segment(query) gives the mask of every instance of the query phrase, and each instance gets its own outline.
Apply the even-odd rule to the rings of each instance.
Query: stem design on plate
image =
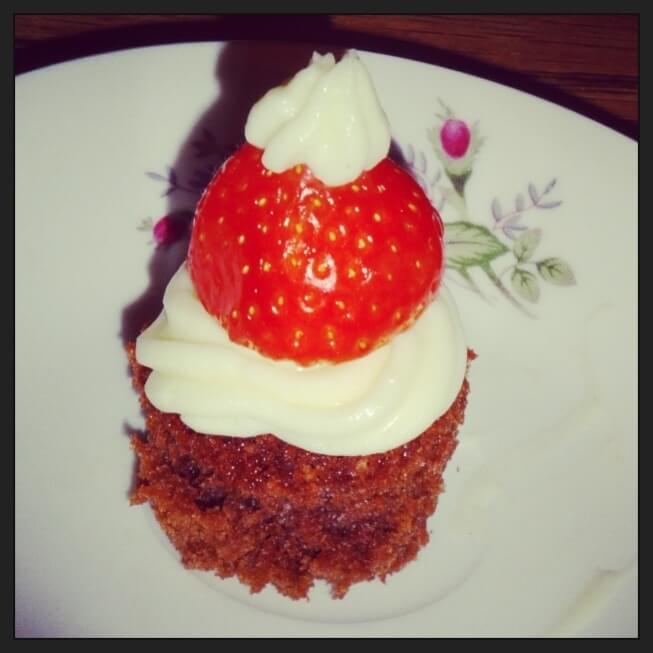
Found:
[[[438,211],[442,212],[446,205],[455,214],[456,220],[445,220],[446,269],[457,274],[451,280],[489,301],[472,272],[476,269],[513,306],[526,316],[534,318],[534,314],[526,305],[538,303],[541,295],[540,281],[559,286],[576,285],[576,279],[570,264],[557,256],[532,260],[542,238],[542,229],[525,224],[524,215],[533,216],[559,207],[563,201],[550,197],[558,181],[554,177],[539,190],[535,183],[529,182],[524,192],[517,193],[512,207],[504,211],[498,196],[490,202],[490,227],[470,218],[465,190],[473,171],[474,163],[484,141],[477,122],[471,125],[457,116],[452,109],[440,100],[442,112],[435,114],[439,121],[435,127],[426,131],[434,153],[441,165],[434,174],[430,172],[426,155],[409,144],[403,149],[402,154],[412,173]],[[498,275],[494,267],[497,260],[512,260]],[[502,279],[510,271],[509,287]]]

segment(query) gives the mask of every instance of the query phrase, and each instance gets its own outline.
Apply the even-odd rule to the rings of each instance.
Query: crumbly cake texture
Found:
[[[136,362],[134,342],[126,346],[134,384],[146,418],[145,434],[134,434],[131,442],[138,459],[137,484],[130,501],[134,504],[148,503],[187,568],[211,571],[223,578],[235,576],[255,594],[271,583],[282,594],[294,599],[306,598],[316,579],[329,582],[333,598],[343,598],[352,584],[377,578],[382,580],[414,559],[428,541],[427,520],[435,510],[439,495],[444,489],[442,474],[455,449],[459,427],[463,422],[469,386],[466,378],[451,408],[415,439],[386,453],[362,456],[329,456],[312,453],[288,444],[270,434],[251,438],[217,437],[199,434],[183,424],[177,414],[162,413],[151,405],[142,390],[150,371]],[[476,356],[468,351],[468,362]]]

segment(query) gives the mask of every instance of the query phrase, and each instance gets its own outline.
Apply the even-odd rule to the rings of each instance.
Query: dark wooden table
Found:
[[[199,40],[268,39],[297,41],[373,50],[412,58],[478,75],[544,97],[612,127],[633,138],[639,136],[638,89],[639,16],[635,14],[617,15],[314,15],[308,16],[248,15],[19,15],[15,16],[15,72],[19,74],[43,66],[91,54],[147,45]]]

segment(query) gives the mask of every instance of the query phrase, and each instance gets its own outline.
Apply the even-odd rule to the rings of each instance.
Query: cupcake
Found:
[[[315,581],[327,581],[334,598],[342,598],[353,583],[386,577],[414,559],[428,540],[427,523],[443,490],[442,474],[455,448],[467,401],[466,371],[470,358],[454,303],[441,283],[444,261],[442,220],[416,181],[389,157],[390,130],[369,76],[356,54],[349,52],[337,63],[332,55],[314,55],[309,64],[284,86],[270,90],[250,111],[245,131],[246,142],[227,160],[208,185],[196,209],[187,259],[166,287],[163,313],[127,348],[134,381],[146,419],[146,433],[131,440],[138,459],[137,483],[131,502],[148,504],[188,568],[207,570],[225,578],[235,576],[255,593],[270,584],[292,599],[306,598]]]

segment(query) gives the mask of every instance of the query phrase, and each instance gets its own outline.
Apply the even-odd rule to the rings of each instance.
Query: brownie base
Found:
[[[294,599],[306,598],[315,580],[321,579],[330,584],[332,597],[342,599],[352,584],[386,576],[403,568],[429,540],[426,524],[444,488],[442,474],[456,446],[458,429],[463,422],[469,386],[466,378],[451,408],[415,439],[386,453],[361,456],[330,456],[313,453],[285,443],[271,434],[251,438],[215,437],[199,434],[183,424],[178,415],[159,412],[147,399],[142,388],[151,370],[137,364],[133,342],[127,346],[134,388],[138,392],[146,420],[146,434],[133,434],[131,443],[138,459],[137,484],[130,501],[134,504],[150,503],[157,520],[177,550],[186,568],[211,571],[223,578],[235,576],[255,594],[271,583],[280,593]],[[476,356],[470,350],[469,361]]]

